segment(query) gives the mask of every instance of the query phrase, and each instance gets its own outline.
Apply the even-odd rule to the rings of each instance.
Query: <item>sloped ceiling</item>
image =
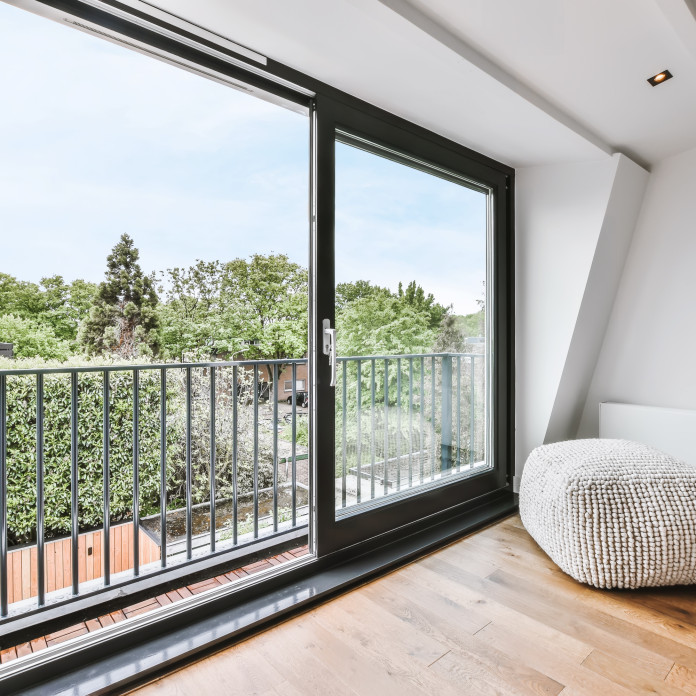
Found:
[[[696,145],[696,21],[683,0],[664,2],[656,0],[530,0],[473,0],[463,3],[446,0],[412,0],[412,4],[498,65],[516,79],[577,120],[613,148],[648,164]],[[676,78],[654,89],[645,78],[669,68]]]
[[[155,0],[155,5],[355,95],[514,166],[594,159],[619,150],[646,166],[696,144],[696,22],[689,0],[466,0],[266,0]],[[676,78],[654,89],[645,79],[668,67]]]

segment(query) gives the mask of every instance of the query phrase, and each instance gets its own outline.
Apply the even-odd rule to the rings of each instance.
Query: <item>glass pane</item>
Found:
[[[378,504],[490,468],[488,449],[489,411],[487,304],[488,194],[483,188],[377,148],[362,148],[341,141],[341,135],[336,143],[336,320],[338,355],[335,456],[337,516],[358,512],[363,506]]]
[[[288,108],[99,38],[0,2],[0,61],[12,68],[2,72],[0,196],[0,372],[25,368],[30,374],[7,378],[5,408],[7,423],[7,510],[8,575],[0,581],[13,612],[35,609],[43,576],[47,603],[71,598],[73,580],[81,594],[229,548],[261,542],[258,559],[277,554],[266,538],[276,534],[286,547],[306,545],[309,495],[307,372],[309,119],[307,109]],[[36,379],[45,367],[58,371],[45,376],[39,397]],[[70,369],[95,366],[99,371],[79,371],[73,384]],[[44,414],[39,436],[36,412]]]

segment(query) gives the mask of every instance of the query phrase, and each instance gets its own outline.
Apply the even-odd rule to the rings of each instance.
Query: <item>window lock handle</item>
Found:
[[[335,388],[336,382],[337,359],[336,350],[336,328],[331,328],[329,319],[324,319],[322,323],[323,333],[323,354],[329,356],[329,361],[331,372],[330,386]]]

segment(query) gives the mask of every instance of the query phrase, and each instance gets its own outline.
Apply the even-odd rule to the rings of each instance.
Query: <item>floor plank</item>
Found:
[[[622,696],[657,694],[664,696],[696,696],[696,604],[693,588],[671,588],[633,592],[609,592],[583,586],[561,572],[528,535],[515,515],[278,626],[136,690],[137,696],[225,694],[353,696],[435,694],[445,696]]]
[[[667,683],[682,689],[683,691],[692,696],[696,696],[696,670],[691,670],[681,665],[675,664],[669,675],[666,678]]]

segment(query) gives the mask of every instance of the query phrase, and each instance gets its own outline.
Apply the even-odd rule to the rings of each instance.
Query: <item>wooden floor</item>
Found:
[[[696,695],[696,586],[646,591],[600,591],[578,584],[558,570],[530,538],[516,515],[259,635],[132,692],[138,696],[200,695],[329,696],[340,694],[379,696],[416,694],[472,696],[501,695],[633,696],[643,694]]]

